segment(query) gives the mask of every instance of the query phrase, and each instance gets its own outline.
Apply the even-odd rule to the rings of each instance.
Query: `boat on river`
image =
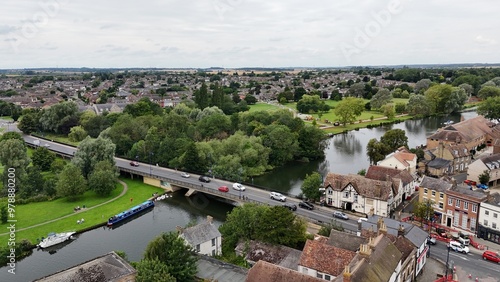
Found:
[[[112,226],[124,220],[133,216],[149,209],[150,208],[154,207],[154,203],[152,200],[148,200],[139,205],[133,207],[127,210],[109,218],[107,224],[107,226]]]
[[[37,246],[40,248],[46,248],[62,243],[66,241],[74,238],[73,235],[77,232],[73,232],[55,233],[53,232],[48,234],[47,238],[42,239],[42,240]]]

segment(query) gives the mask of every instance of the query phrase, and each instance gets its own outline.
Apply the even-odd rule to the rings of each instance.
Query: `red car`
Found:
[[[219,191],[224,192],[228,192],[229,190],[230,189],[226,186],[222,186],[218,188]]]
[[[465,184],[475,186],[477,183],[475,181],[469,180],[465,180],[464,182]]]
[[[496,263],[500,263],[500,255],[492,251],[485,251],[482,256],[484,260],[488,260],[492,261]]]

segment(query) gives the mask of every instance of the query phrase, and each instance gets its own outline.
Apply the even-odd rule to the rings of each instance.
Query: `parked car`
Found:
[[[477,184],[476,186],[477,188],[485,190],[489,188],[488,185],[484,184]]]
[[[350,218],[344,213],[339,211],[335,211],[333,214],[333,217],[338,218],[345,220],[347,220]]]
[[[469,248],[466,246],[465,246],[459,242],[455,241],[450,241],[447,246],[447,247],[456,252],[460,252],[466,254],[470,253],[469,252]]]
[[[182,172],[181,175],[181,177],[185,178],[189,178],[190,176],[188,173],[184,172]]]
[[[234,183],[233,185],[233,189],[240,191],[245,191],[245,188],[242,184],[238,183]]]
[[[363,221],[366,222],[369,220],[366,218],[362,217],[358,219],[358,223],[362,223]]]
[[[130,161],[130,165],[136,167],[140,166],[138,165],[140,164],[136,161],[132,161],[131,163]]]
[[[447,237],[447,234],[445,229],[443,228],[436,228],[436,232],[439,236],[443,237]]]
[[[492,251],[485,251],[484,253],[483,251],[482,257],[484,260],[488,260],[492,261],[496,263],[500,263],[500,256],[499,254]]]
[[[203,182],[208,183],[211,181],[209,177],[207,176],[203,176],[203,175],[199,177],[199,181]]]
[[[222,186],[218,188],[219,191],[224,192],[229,192],[229,188],[226,186]]]
[[[297,210],[297,206],[294,204],[290,203],[287,203],[283,204],[283,207],[290,209],[291,211],[295,211]]]
[[[436,245],[436,238],[432,237],[428,236],[430,237],[427,237],[427,244]]]
[[[309,210],[313,210],[314,208],[315,207],[311,204],[307,202],[303,201],[299,203],[299,207],[304,208]]]
[[[475,186],[476,185],[476,181],[469,180],[465,180],[464,182],[465,184]]]
[[[271,192],[270,194],[270,198],[274,200],[285,202],[286,201],[286,197],[280,193],[276,192]]]

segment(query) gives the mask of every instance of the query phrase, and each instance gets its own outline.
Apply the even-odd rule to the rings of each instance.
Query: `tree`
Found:
[[[18,128],[24,133],[29,135],[30,134],[39,130],[39,114],[37,113],[30,113],[23,115],[23,116],[22,120],[18,123]]]
[[[30,161],[27,154],[26,149],[24,142],[17,139],[9,139],[0,142],[0,163],[4,166],[3,175],[3,181],[5,189],[8,187],[7,182],[9,171],[14,170],[15,172],[15,178],[16,188],[22,190],[22,186],[27,167]]]
[[[361,82],[351,85],[350,87],[346,94],[348,97],[360,98],[364,97],[365,93],[365,83]]]
[[[159,104],[156,103],[152,101],[147,97],[143,97],[145,98],[142,98],[137,102],[133,104],[128,104],[125,108],[123,112],[127,114],[129,114],[135,117],[151,115],[160,115],[164,112],[163,111]]]
[[[300,129],[298,137],[299,149],[298,157],[302,158],[306,158],[310,160],[317,159],[324,157],[324,150],[327,145],[326,138],[327,140],[327,135],[320,129],[314,126],[305,126]]]
[[[407,110],[410,115],[426,116],[430,114],[431,112],[430,106],[424,95],[420,95],[418,94],[416,95],[411,95],[409,99],[408,103],[406,107]]]
[[[93,138],[97,138],[102,131],[110,126],[110,123],[107,117],[102,115],[95,115],[97,116],[90,117],[86,123],[82,125],[84,129],[88,134],[90,136]]]
[[[500,88],[496,86],[483,86],[478,92],[477,96],[482,99],[486,99],[490,97],[499,97],[500,95]]]
[[[315,113],[319,111],[324,112],[322,111],[327,111],[329,110],[329,106],[325,104],[325,102],[320,100],[320,97],[316,95],[303,95],[301,99],[298,101],[297,106],[297,110],[301,113]]]
[[[247,103],[248,105],[252,105],[256,104],[257,100],[258,99],[254,98],[256,97],[250,94],[247,94],[244,99]]]
[[[80,143],[72,161],[77,167],[81,169],[83,176],[87,179],[88,177],[93,171],[97,164],[101,161],[108,161],[114,165],[114,161],[115,147],[116,147],[110,139],[100,137],[96,139],[91,139],[89,136]]]
[[[194,100],[198,108],[203,109],[209,106],[209,100],[208,88],[206,84],[204,83],[203,83],[200,88],[200,89],[194,92]]]
[[[56,158],[56,155],[45,147],[41,146],[40,145],[33,153],[31,158],[34,166],[38,167],[41,171],[49,171],[53,162]]]
[[[450,99],[453,88],[451,85],[445,84],[440,84],[431,87],[425,92],[425,96],[431,108],[431,113],[449,113],[448,109],[446,108],[446,104]]]
[[[170,271],[168,266],[159,260],[155,259],[151,260],[143,260],[133,265],[137,272],[135,279],[136,282],[148,282],[152,281],[163,282],[176,282],[176,279],[170,275],[169,271]]]
[[[335,115],[339,117],[339,122],[343,124],[344,128],[348,123],[354,122],[359,115],[360,116],[364,109],[364,100],[359,98],[348,97],[338,103],[334,110]]]
[[[63,170],[67,163],[62,159],[60,158],[56,158],[52,163],[50,167],[50,171],[55,174],[57,174],[61,172]]]
[[[486,171],[482,171],[484,172],[478,176],[479,180],[480,183],[483,184],[488,184],[488,183],[490,180],[490,175],[488,170],[484,170]]]
[[[388,146],[381,142],[380,142],[375,138],[371,139],[370,139],[367,145],[367,155],[371,164],[375,164],[385,158],[385,156],[389,150]]]
[[[294,94],[294,101],[298,102],[307,92],[303,87],[299,87],[295,89]]]
[[[8,214],[7,204],[3,204],[0,208],[0,219],[2,224],[3,224],[7,223],[8,219],[8,216],[9,212]]]
[[[498,97],[490,97],[486,99],[486,100],[479,103],[477,110],[478,114],[483,115],[487,118],[490,119],[495,119],[500,122],[500,96]]]
[[[379,109],[384,105],[390,103],[392,99],[392,96],[389,90],[385,88],[380,88],[382,89],[378,90],[376,94],[371,98],[370,103],[371,107],[374,109]]]
[[[44,130],[51,131],[57,133],[67,133],[71,127],[78,124],[78,108],[75,102],[63,102],[62,103],[56,104],[47,109],[43,111],[39,120],[41,125]]]
[[[190,142],[187,146],[185,151],[181,158],[181,168],[187,170],[194,171],[192,172],[204,173],[205,171],[205,166],[201,159],[200,158],[195,142]]]
[[[56,187],[57,194],[62,197],[66,197],[70,200],[75,200],[86,191],[87,187],[87,183],[81,172],[81,171],[78,167],[71,163],[68,163],[59,175],[59,178]]]
[[[315,201],[319,201],[322,193],[319,189],[322,185],[322,178],[320,174],[316,172],[311,173],[313,174],[307,174],[301,187],[302,192],[306,198]]]
[[[43,192],[44,183],[44,179],[41,173],[41,170],[36,166],[32,166],[27,168],[27,175],[21,194],[23,198],[28,198],[34,196]]]
[[[389,130],[381,137],[380,142],[384,144],[388,147],[389,152],[392,152],[396,150],[401,147],[408,147],[408,139],[404,130],[400,129],[391,129],[393,130]]]
[[[146,248],[144,255],[144,260],[157,260],[166,265],[169,273],[179,282],[184,282],[193,281],[197,272],[197,267],[196,263],[197,259],[192,248],[186,244],[184,240],[175,232],[171,232],[167,233],[164,233],[152,240]]]
[[[293,159],[298,153],[299,149],[299,145],[297,139],[296,133],[292,132],[286,125],[273,124],[266,127],[263,131],[261,136],[263,145],[271,149],[269,156],[270,164],[274,166],[280,166]]]
[[[432,85],[432,81],[429,79],[421,79],[415,84],[414,88],[414,92],[417,94],[422,94]]]
[[[0,142],[5,141],[3,140],[16,139],[22,141],[24,144],[24,140],[22,136],[18,132],[10,131],[11,132],[7,132],[2,135],[0,135]]]
[[[395,104],[389,103],[391,104],[386,104],[382,106],[381,110],[382,110],[384,115],[390,120],[394,119],[395,115],[396,115],[396,111],[394,105]]]
[[[461,84],[457,87],[464,89],[464,90],[468,96],[471,96],[474,92],[474,87],[472,85],[465,83]]]
[[[86,138],[88,135],[84,128],[81,126],[75,126],[70,129],[70,133],[68,135],[69,140],[73,142],[79,142]]]
[[[423,224],[424,219],[428,219],[427,220],[429,223],[434,214],[434,209],[433,207],[434,203],[432,200],[426,199],[422,202],[419,202],[416,206],[413,211],[414,215],[421,219],[421,223]]]
[[[95,168],[89,177],[89,188],[94,191],[95,191],[97,195],[102,196],[107,196],[115,189],[117,180],[118,173],[116,167],[107,160],[98,162]]]

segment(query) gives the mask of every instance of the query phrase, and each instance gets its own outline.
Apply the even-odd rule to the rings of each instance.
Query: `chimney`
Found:
[[[185,229],[180,226],[176,226],[176,229],[179,234],[182,234],[184,230]]]
[[[213,217],[209,215],[207,215],[207,221],[209,224],[213,224]]]
[[[404,236],[405,234],[405,229],[401,223],[398,229],[398,236]]]
[[[361,244],[360,246],[359,255],[363,258],[368,259],[370,256],[372,251],[371,250],[369,246],[364,244]]]
[[[444,144],[442,141],[440,141],[438,146],[437,157],[442,158],[443,158]]]
[[[378,235],[382,234],[387,235],[387,228],[384,222],[382,221],[380,228],[378,230]]]
[[[352,274],[350,273],[350,269],[349,265],[347,265],[344,270],[343,275],[343,281],[346,282],[351,282],[351,278]]]
[[[368,245],[372,251],[373,250],[375,249],[375,240],[371,237],[369,237]]]
[[[381,227],[382,222],[383,224],[383,218],[382,217],[378,217],[377,224],[377,229],[378,231]]]

